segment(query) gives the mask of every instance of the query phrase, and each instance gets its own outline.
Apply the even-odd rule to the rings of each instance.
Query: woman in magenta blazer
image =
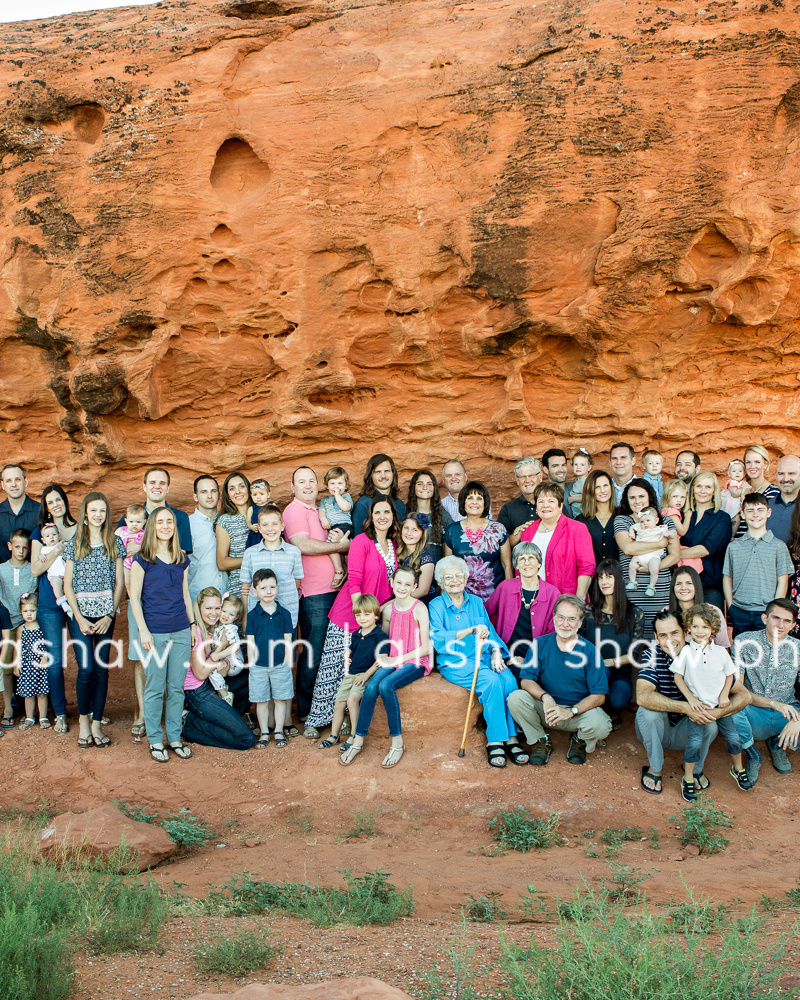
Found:
[[[564,516],[562,512],[564,493],[563,486],[546,481],[535,488],[534,501],[539,519],[522,532],[521,541],[534,541],[544,556],[544,572],[539,571],[543,579],[557,588],[560,594],[572,594],[584,599],[596,565],[591,537],[588,530],[584,524]]]
[[[487,613],[498,634],[506,644],[511,654],[507,665],[518,681],[521,668],[534,639],[554,631],[553,617],[555,605],[560,596],[559,589],[539,577],[542,560],[541,551],[535,543],[521,541],[513,548],[512,565],[519,575],[501,582],[485,603]]]
[[[367,525],[363,532],[354,538],[348,553],[348,576],[332,607],[321,660],[315,684],[311,708],[305,723],[304,737],[319,739],[319,728],[332,722],[335,696],[343,676],[345,643],[349,643],[349,636],[359,628],[352,610],[353,601],[362,594],[372,594],[382,604],[392,598],[391,580],[397,565],[394,542],[399,536],[399,525],[396,511],[392,503],[379,496],[371,501]]]

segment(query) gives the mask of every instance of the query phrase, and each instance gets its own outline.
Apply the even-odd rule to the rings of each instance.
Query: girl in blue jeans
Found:
[[[410,566],[398,566],[391,581],[394,599],[385,605],[382,614],[381,627],[389,636],[395,656],[378,655],[379,668],[367,684],[362,697],[355,735],[340,757],[341,764],[350,764],[363,748],[364,739],[368,733],[378,696],[384,701],[391,740],[391,748],[381,764],[385,768],[395,767],[402,757],[404,750],[397,690],[429,674],[433,666],[430,651],[429,618],[425,605],[410,596],[417,583],[417,575]]]
[[[78,706],[80,731],[78,746],[82,748],[106,748],[112,742],[103,732],[101,726],[108,688],[108,674],[115,616],[123,595],[124,581],[123,569],[124,547],[113,531],[107,498],[100,492],[90,492],[83,500],[75,534],[65,547],[64,558],[66,565],[64,592],[74,616],[68,625],[77,663],[76,693]]]

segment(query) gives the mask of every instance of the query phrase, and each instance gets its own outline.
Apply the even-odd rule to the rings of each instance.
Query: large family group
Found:
[[[455,458],[440,472],[417,470],[402,500],[394,461],[383,453],[369,459],[358,499],[353,500],[348,472],[337,465],[320,478],[310,466],[293,471],[291,501],[281,512],[266,481],[231,472],[221,485],[210,473],[195,478],[193,514],[169,506],[170,475],[162,467],[145,470],[140,496],[115,527],[107,496],[90,491],[73,517],[66,491],[56,483],[43,488],[40,503],[28,497],[26,471],[11,463],[1,470],[5,499],[0,505],[0,586],[4,707],[0,730],[39,725],[59,735],[68,732],[64,669],[70,648],[77,662],[78,747],[108,748],[103,726],[110,669],[132,661],[138,708],[132,731],[157,762],[192,757],[191,743],[237,749],[284,747],[301,732],[325,751],[337,746],[341,765],[353,764],[364,746],[378,699],[385,707],[391,741],[382,766],[396,767],[405,752],[397,691],[437,670],[447,681],[476,692],[484,714],[489,765],[548,764],[552,729],[570,733],[566,760],[581,765],[636,700],[635,731],[647,754],[640,783],[648,793],[661,794],[664,750],[683,751],[682,795],[690,801],[709,785],[703,762],[718,731],[725,741],[736,787],[751,790],[762,766],[756,741],[764,741],[776,770],[788,774],[800,734],[798,609],[800,587],[800,458],[780,457],[772,484],[768,451],[755,443],[718,478],[693,450],[679,452],[671,479],[657,450],[646,450],[637,476],[635,448],[621,441],[610,449],[610,472],[596,468],[589,452],[550,449],[540,458],[522,457],[513,468],[519,494],[493,514],[490,494]],[[128,645],[113,639],[115,620],[127,598]]]

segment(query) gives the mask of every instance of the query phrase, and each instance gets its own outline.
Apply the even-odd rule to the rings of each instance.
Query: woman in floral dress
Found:
[[[508,533],[502,524],[485,516],[490,511],[490,500],[488,492],[482,482],[472,481],[467,483],[459,495],[459,509],[465,516],[463,520],[452,524],[445,530],[444,541],[445,556],[456,555],[465,561],[469,569],[469,577],[465,591],[484,600],[490,597],[500,582],[513,576],[511,549]]]

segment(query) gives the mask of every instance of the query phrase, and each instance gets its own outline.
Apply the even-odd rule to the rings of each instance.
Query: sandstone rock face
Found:
[[[195,996],[192,1000],[411,1000],[407,994],[378,980],[367,977],[357,977],[328,982],[294,986],[267,984],[251,984],[234,993],[218,994],[205,993]]]
[[[3,214],[0,230],[0,322],[3,449],[30,464],[35,485],[51,478],[128,495],[144,463],[159,462],[179,473],[171,499],[186,502],[195,470],[265,472],[286,499],[288,471],[303,461],[323,470],[339,461],[357,478],[368,455],[387,449],[405,472],[459,453],[498,490],[514,458],[559,443],[601,453],[620,437],[673,454],[681,446],[695,447],[714,467],[753,438],[779,452],[797,449],[800,264],[800,70],[796,24],[780,2],[679,2],[664,8],[615,0],[468,3],[228,0],[216,3],[173,3],[5,26],[0,77],[5,99],[0,138]]]
[[[177,846],[162,828],[147,823],[134,821],[126,816],[111,804],[105,804],[97,808],[83,813],[67,813],[57,816],[50,825],[43,830],[40,841],[40,848],[43,853],[56,853],[76,851],[94,856],[109,856],[123,843],[138,854],[139,872],[155,866],[175,853]]]

